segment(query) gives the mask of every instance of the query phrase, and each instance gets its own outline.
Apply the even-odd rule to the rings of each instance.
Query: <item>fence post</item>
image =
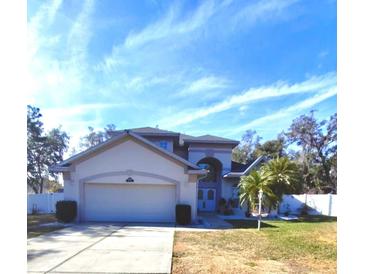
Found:
[[[307,193],[305,193],[305,206],[307,206]]]
[[[51,197],[50,206],[49,204],[50,208],[49,213],[52,213],[53,211],[54,197],[55,199],[54,195],[55,197],[54,193],[51,193]]]
[[[51,197],[48,193],[47,198],[47,213],[51,212],[50,211],[49,207],[50,203],[50,197]]]
[[[55,196],[52,192],[51,197],[50,208],[50,212],[48,213],[52,213],[53,211],[53,210],[54,196]]]
[[[331,216],[332,214],[332,194],[331,193],[327,195],[329,195],[329,205],[328,212],[328,216]]]

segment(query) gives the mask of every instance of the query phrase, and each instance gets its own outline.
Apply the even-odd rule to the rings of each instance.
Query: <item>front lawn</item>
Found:
[[[173,273],[301,273],[336,273],[336,259],[337,253],[336,242],[336,219],[313,217],[294,222],[278,221],[264,221],[261,231],[257,231],[257,221],[230,221],[236,228],[209,232],[175,232],[173,259]]]
[[[50,232],[63,228],[63,226],[41,226],[39,225],[56,222],[57,220],[54,214],[35,214],[33,215],[27,215],[27,238],[32,238]]]

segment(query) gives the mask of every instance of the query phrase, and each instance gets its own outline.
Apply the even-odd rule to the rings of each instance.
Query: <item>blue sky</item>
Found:
[[[45,125],[47,129],[61,125],[71,136],[71,146],[75,145],[80,137],[87,132],[87,127],[102,128],[107,124],[114,123],[118,129],[157,125],[161,128],[196,135],[212,134],[239,140],[244,131],[248,129],[256,130],[264,140],[275,138],[279,132],[288,128],[294,118],[315,108],[318,119],[328,119],[336,110],[337,26],[336,1],[295,0],[205,1],[82,1],[70,0],[41,1],[28,1],[28,91],[27,103],[40,107]]]

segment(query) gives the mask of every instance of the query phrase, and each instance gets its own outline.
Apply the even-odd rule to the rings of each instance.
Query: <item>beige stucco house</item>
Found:
[[[113,137],[107,141],[78,154],[52,167],[52,170],[63,174],[65,200],[75,200],[78,205],[78,221],[121,221],[152,222],[175,222],[175,204],[190,204],[192,211],[192,220],[195,221],[199,211],[217,211],[220,198],[231,199],[234,203],[235,214],[243,214],[244,209],[239,207],[237,193],[237,184],[240,177],[251,168],[232,161],[232,149],[240,143],[234,140],[208,135],[197,137],[155,128],[146,127],[114,132]]]

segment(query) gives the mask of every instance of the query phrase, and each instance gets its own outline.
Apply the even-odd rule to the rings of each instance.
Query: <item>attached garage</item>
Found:
[[[196,220],[197,210],[197,190],[196,183],[198,174],[206,174],[206,171],[182,158],[129,131],[125,132],[105,142],[78,154],[52,168],[53,172],[62,172],[64,183],[64,194],[65,200],[73,200],[77,202],[78,210],[77,221],[122,222],[175,222],[175,204],[191,204],[192,221]]]
[[[174,185],[164,185],[142,184],[133,185],[129,184],[86,183],[84,188],[85,196],[84,221],[109,221],[158,222],[175,222],[175,217],[176,193]]]

